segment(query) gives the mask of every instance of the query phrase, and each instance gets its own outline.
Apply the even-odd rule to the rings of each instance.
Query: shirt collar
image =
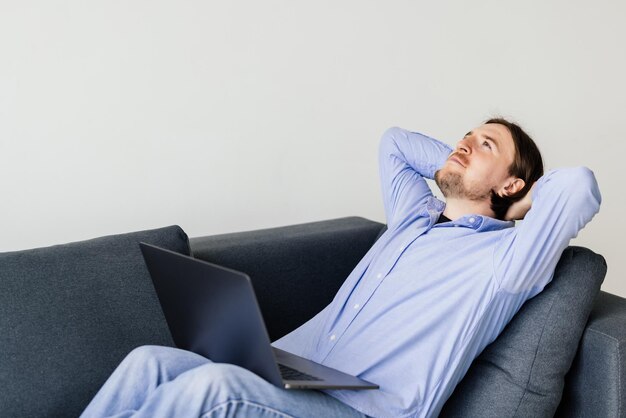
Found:
[[[472,228],[479,232],[499,230],[509,228],[516,224],[512,221],[503,221],[487,216],[475,214],[469,214],[451,222],[450,224]],[[429,196],[426,203],[426,208],[427,212],[433,219],[433,224],[437,220],[439,216],[445,209],[446,203],[433,196]]]

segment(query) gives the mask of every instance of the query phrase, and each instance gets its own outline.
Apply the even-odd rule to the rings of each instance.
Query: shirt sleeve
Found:
[[[557,264],[564,249],[568,246],[571,239],[576,237],[578,233],[593,217],[600,210],[601,194],[593,172],[585,167],[576,167],[551,170],[539,179],[533,191],[531,208],[522,221],[512,229],[512,233],[506,234],[496,247],[494,255],[494,268],[496,277],[502,289],[513,292],[530,291],[532,295],[538,293],[551,281]]]
[[[433,194],[424,178],[433,179],[436,171],[443,166],[447,158],[453,150],[446,144],[422,134],[408,131],[396,127],[386,130],[381,139],[379,149],[379,161],[381,185],[387,224],[390,227],[403,220],[413,212],[419,204]]]

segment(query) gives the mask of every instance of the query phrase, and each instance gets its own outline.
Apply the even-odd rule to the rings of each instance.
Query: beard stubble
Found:
[[[481,201],[491,198],[491,190],[484,191],[474,187],[466,187],[463,181],[463,178],[460,173],[441,170],[436,171],[434,179],[437,185],[440,189],[443,195],[447,198],[465,199],[475,201]]]

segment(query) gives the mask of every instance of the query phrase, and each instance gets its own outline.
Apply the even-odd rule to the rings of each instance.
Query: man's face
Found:
[[[458,143],[455,150],[451,153],[443,167],[435,173],[435,181],[445,197],[450,198],[474,200],[483,200],[490,199],[491,189],[502,196],[503,188],[510,176],[508,170],[514,159],[515,147],[511,134],[503,124],[485,124],[470,131]]]

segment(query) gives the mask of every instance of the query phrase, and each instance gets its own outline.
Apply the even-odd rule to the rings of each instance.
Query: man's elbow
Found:
[[[397,138],[405,132],[401,128],[397,127],[391,127],[386,130],[383,134],[380,141],[379,146],[379,155],[382,157],[387,157],[398,153]]]
[[[401,128],[397,127],[391,127],[386,130],[385,131],[382,136],[380,141],[382,146],[384,143],[393,142],[396,137],[403,131]]]
[[[583,166],[571,168],[568,177],[572,185],[572,189],[585,205],[589,205],[590,209],[592,209],[594,214],[598,212],[601,204],[602,198],[597,180],[593,171],[587,167]]]

